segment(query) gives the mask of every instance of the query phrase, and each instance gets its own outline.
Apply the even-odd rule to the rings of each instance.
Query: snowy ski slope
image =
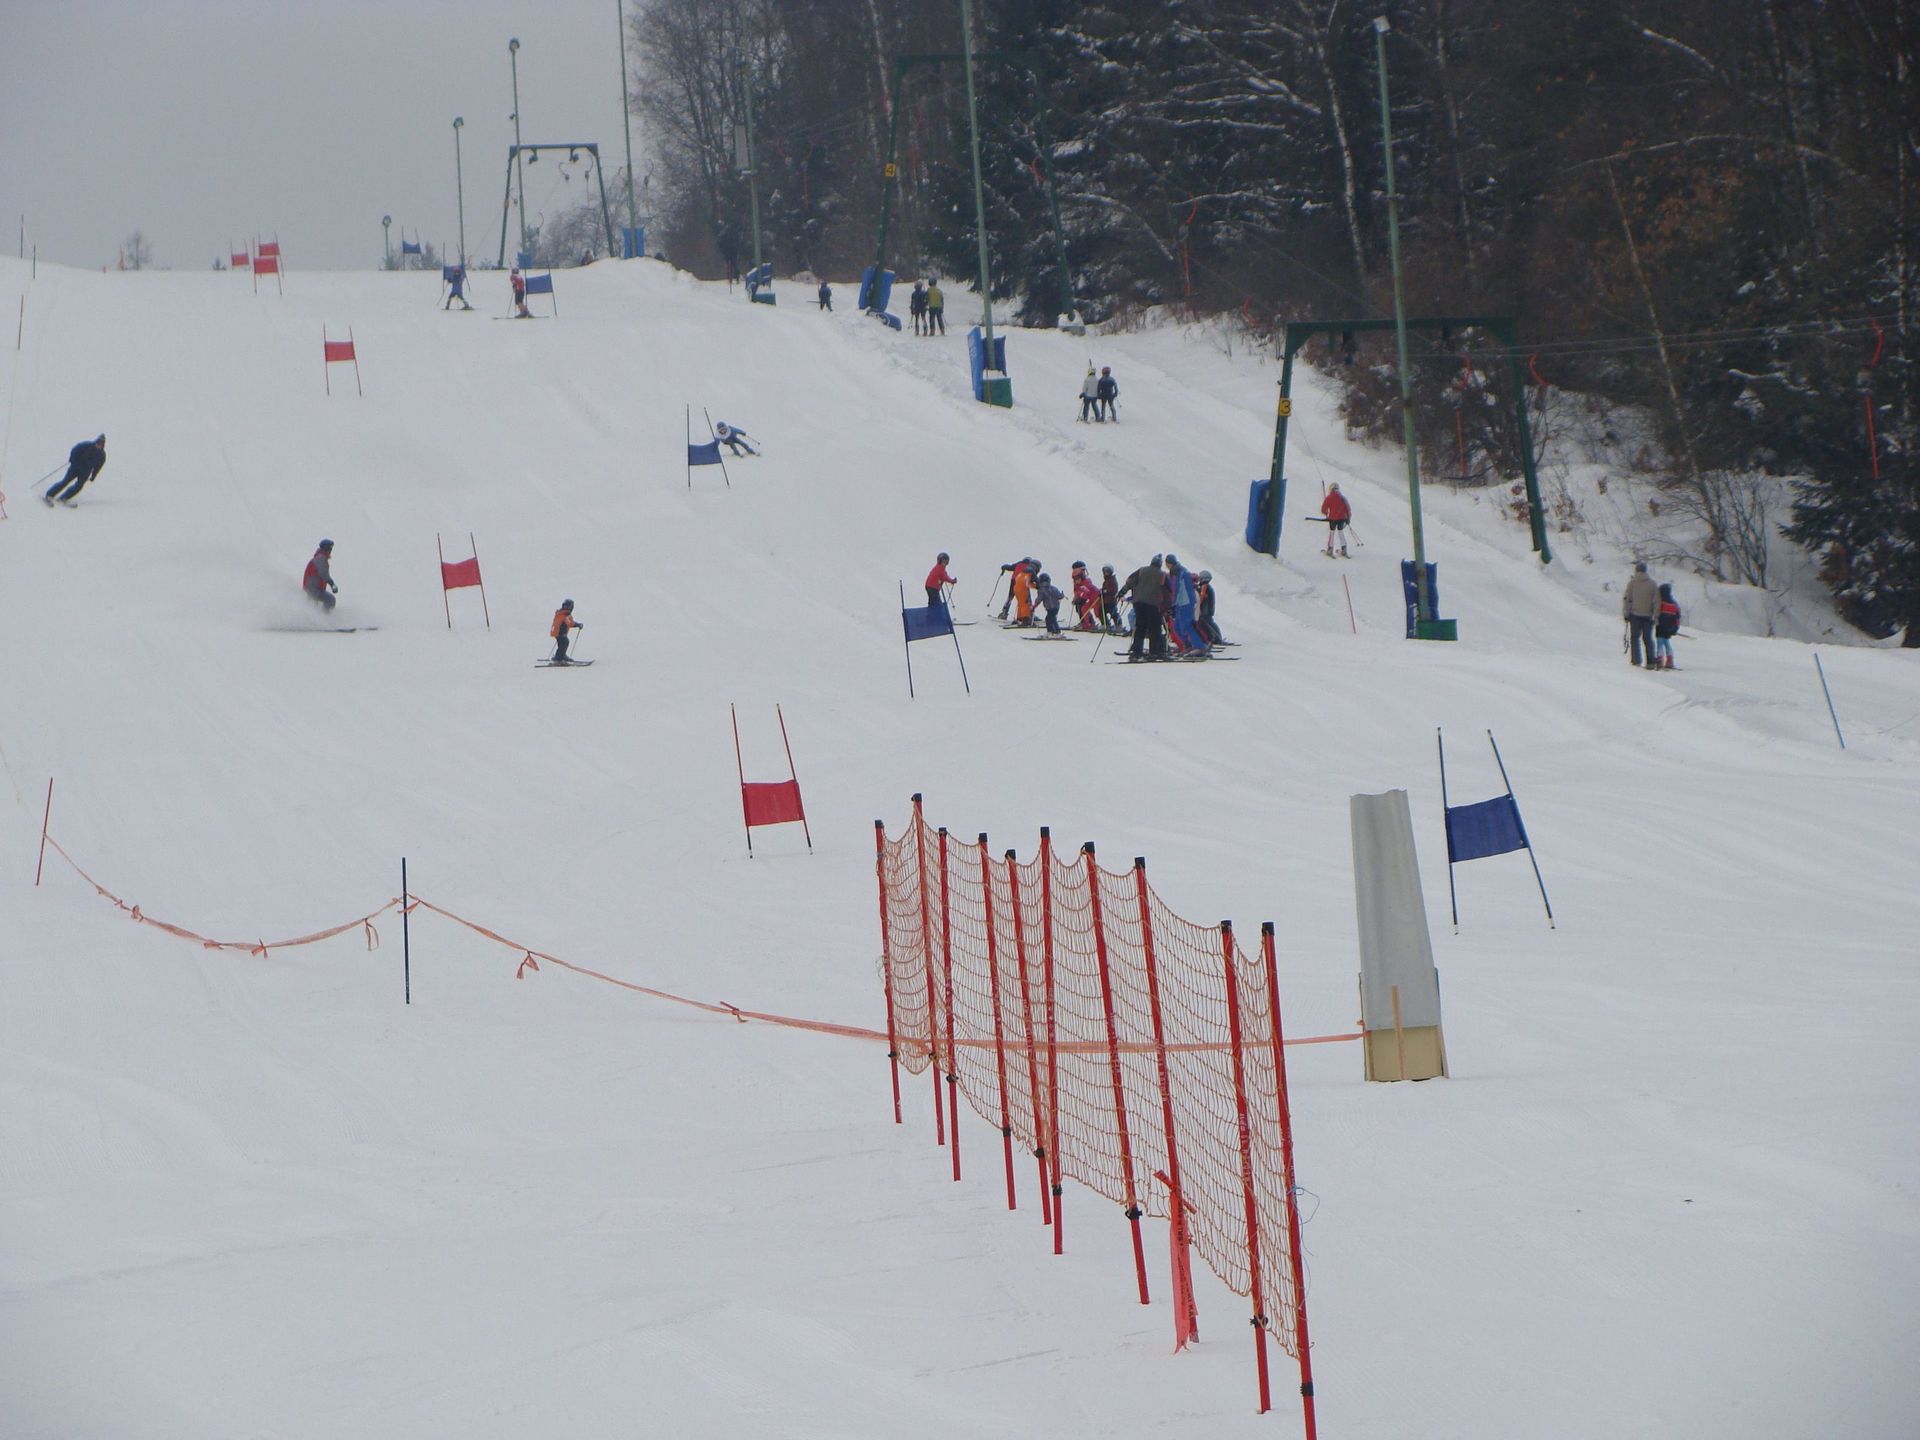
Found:
[[[31,885],[47,777],[56,836],[101,884],[153,915],[219,938],[292,937],[368,912],[397,892],[402,855],[418,892],[515,940],[635,984],[763,1011],[880,1026],[872,820],[897,831],[917,790],[934,822],[1029,852],[1040,824],[1117,862],[1140,853],[1167,903],[1195,919],[1276,920],[1290,1030],[1348,1031],[1357,1008],[1347,795],[1410,790],[1446,1008],[1451,1081],[1365,1086],[1354,1045],[1304,1047],[1291,1057],[1321,1432],[1330,1438],[1909,1435],[1920,1315],[1920,1094],[1911,1041],[1920,1012],[1920,676],[1913,651],[1823,647],[1849,747],[1836,746],[1806,645],[1717,630],[1722,605],[1689,580],[1680,673],[1636,673],[1619,655],[1619,555],[1540,568],[1493,502],[1430,490],[1427,536],[1459,645],[1400,639],[1401,458],[1349,443],[1318,380],[1301,379],[1283,560],[1240,544],[1247,479],[1266,471],[1276,368],[1179,328],[1093,341],[1014,333],[1015,411],[976,406],[965,385],[963,294],[944,341],[816,311],[795,285],[772,310],[649,262],[560,273],[558,318],[502,326],[504,280],[478,277],[473,315],[437,310],[434,276],[289,273],[283,299],[217,273],[95,274],[0,260],[0,307],[25,306],[0,455],[0,754],[9,802],[0,851],[0,1433],[18,1437],[1029,1436],[1261,1436],[1299,1433],[1284,1356],[1272,1416],[1256,1417],[1245,1304],[1202,1277],[1200,1346],[1172,1356],[1161,1229],[1150,1236],[1155,1305],[1136,1304],[1124,1219],[1085,1191],[1070,1195],[1067,1255],[1052,1257],[1028,1174],[1011,1217],[986,1142],[951,1184],[920,1085],[894,1128],[880,1046],[715,1018],[549,967],[515,981],[519,955],[422,913],[412,923],[412,1006],[401,1005],[399,921],[260,960],[135,927],[55,857]],[[1129,570],[1160,550],[1215,573],[1237,664],[1125,669],[978,624],[961,631],[973,695],[938,645],[918,646],[909,702],[895,605],[950,550],[960,618],[983,618],[997,566],[1022,554]],[[1445,725],[1456,801],[1498,793],[1483,731],[1498,734],[1561,922],[1548,932],[1522,856],[1461,870],[1462,934],[1448,927],[1434,729]],[[739,703],[750,779],[785,776],[772,706],[784,707],[818,851],[766,830],[746,858],[727,705]],[[73,512],[41,506],[32,477],[104,428],[110,463]],[[686,407],[745,426],[767,454],[684,476]],[[333,537],[345,635],[317,633],[296,581],[318,538]],[[1350,491],[1362,546],[1344,566],[1312,551],[1320,477]],[[433,536],[460,558],[476,535],[494,627],[469,591],[440,606]],[[590,672],[536,671],[553,608],[575,598]],[[1088,348],[1122,383],[1120,426],[1073,423]],[[367,394],[321,384],[321,328],[356,336]]]

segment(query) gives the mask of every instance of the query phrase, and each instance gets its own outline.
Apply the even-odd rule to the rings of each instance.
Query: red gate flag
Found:
[[[789,765],[790,777],[787,781],[765,782],[745,782],[740,745],[737,710],[730,705],[736,750],[736,763],[741,789],[744,821],[750,858],[753,852],[751,832],[754,827],[794,822],[801,823],[809,851],[811,847],[810,831],[780,707],[776,704],[776,712]]]
[[[230,252],[230,260],[231,268],[237,270],[248,268],[251,262],[251,258],[247,252]]]
[[[448,628],[451,628],[450,605],[446,598],[447,592],[457,588],[479,588],[481,595],[486,626],[490,629],[490,613],[487,603],[474,538],[470,531],[470,548],[473,552],[471,558],[453,562],[446,562],[440,536],[436,533],[436,548],[439,553],[443,590],[443,608],[446,612]]]
[[[351,329],[347,340],[337,341],[329,339],[323,324],[323,372],[326,377],[326,391],[330,396],[330,366],[335,363],[351,363],[355,371],[357,392],[363,395],[357,363],[357,356]]]
[[[263,251],[255,257],[251,268],[254,280],[254,290],[257,295],[259,277],[264,274],[274,275],[278,292],[284,294],[283,286],[280,279],[281,269],[276,247],[275,253],[269,255]]]
[[[281,253],[278,240],[271,242],[259,242],[257,246],[257,253],[259,257],[277,259]]]

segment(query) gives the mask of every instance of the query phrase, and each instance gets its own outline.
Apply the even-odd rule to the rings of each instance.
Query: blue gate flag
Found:
[[[722,464],[720,453],[720,442],[716,439],[702,444],[688,443],[688,466],[698,466]]]
[[[553,279],[551,273],[542,275],[525,277],[525,291],[527,295],[546,294],[553,294]]]
[[[1506,794],[1482,802],[1446,809],[1446,834],[1450,864],[1503,854],[1530,847],[1514,796]]]
[[[948,608],[945,604],[933,604],[925,606],[904,608],[902,613],[906,638],[908,642],[954,634],[954,629]]]
[[[410,242],[403,239],[401,250],[402,255],[417,255],[422,254],[422,245],[418,242]]]

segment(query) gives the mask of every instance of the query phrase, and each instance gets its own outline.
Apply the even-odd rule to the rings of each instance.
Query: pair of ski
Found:
[[[1228,656],[1207,652],[1195,652],[1188,654],[1171,654],[1160,657],[1143,656],[1137,659],[1129,655],[1117,656],[1109,664],[1132,665],[1141,665],[1153,663],[1172,663],[1187,664],[1235,661],[1243,657]]]
[[[537,668],[585,668],[595,663],[593,659],[580,660],[570,659],[550,659],[535,662]]]

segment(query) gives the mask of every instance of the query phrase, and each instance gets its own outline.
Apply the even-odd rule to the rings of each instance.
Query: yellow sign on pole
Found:
[[[1288,418],[1291,414],[1292,406],[1290,397],[1282,396],[1278,402],[1278,413],[1281,418]]]
[[[891,180],[897,177],[897,167],[895,163],[890,162],[885,165],[883,173],[884,178]]]

